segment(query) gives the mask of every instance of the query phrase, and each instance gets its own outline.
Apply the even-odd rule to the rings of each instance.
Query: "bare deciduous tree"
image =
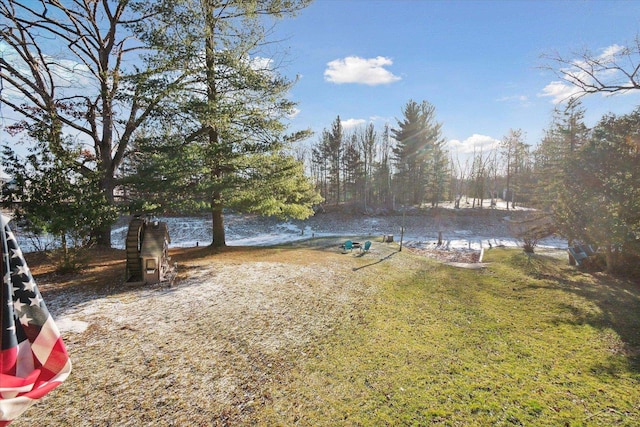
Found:
[[[52,129],[46,142],[53,153],[67,152],[69,148],[61,143],[61,134],[72,136],[83,148],[84,156],[78,160],[78,169],[85,174],[98,173],[100,189],[108,202],[113,203],[117,173],[134,133],[148,118],[171,87],[170,83],[153,70],[145,67],[140,55],[144,52],[143,47],[130,30],[135,24],[152,18],[132,10],[133,2],[46,0],[27,2],[16,0],[3,0],[0,4],[0,40],[5,46],[0,57],[0,77],[4,86],[0,102],[13,110],[21,118],[13,126],[14,131],[42,128]],[[99,244],[110,247],[110,231],[109,227],[94,231],[94,236]]]
[[[567,98],[576,98],[593,93],[622,93],[632,90],[640,89],[640,36],[636,36],[634,40],[626,46],[614,45],[608,47],[598,54],[588,49],[571,53],[570,57],[556,53],[544,55],[543,58],[551,63],[544,67],[551,70],[564,82],[573,86],[573,90],[567,91]]]

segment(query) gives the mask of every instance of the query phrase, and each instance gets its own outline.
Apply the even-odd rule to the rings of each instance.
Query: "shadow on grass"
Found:
[[[27,255],[27,262],[44,300],[48,310],[54,317],[61,316],[90,301],[134,293],[143,290],[166,291],[170,289],[170,282],[163,282],[156,284],[126,283],[126,254],[124,250],[111,249],[109,250],[93,250],[90,254],[87,265],[81,272],[69,274],[56,274],[48,258],[43,253],[31,253]],[[170,252],[172,265],[178,260],[191,260],[206,259],[217,253],[223,253],[227,248],[222,249],[207,247],[196,247],[192,248],[178,248]],[[177,270],[198,269],[197,265],[193,267],[183,266]],[[252,249],[242,248],[244,252]],[[235,248],[230,251],[239,251]]]
[[[90,301],[129,291],[136,288],[124,285],[125,277],[125,258],[124,251],[118,252],[114,251],[107,258],[93,259],[86,268],[77,273],[63,274],[57,274],[44,267],[38,262],[27,261],[49,312],[55,317],[63,314],[77,306]]]
[[[582,310],[582,312],[575,313],[571,321],[564,320],[578,325],[587,324],[599,329],[611,328],[616,332],[625,345],[623,349],[615,349],[621,351],[628,359],[631,367],[636,373],[640,373],[640,319],[640,290],[638,284],[604,275],[594,278],[595,285],[563,287],[564,291],[584,298],[599,307],[599,312]]]
[[[640,284],[633,280],[617,277],[603,273],[592,274],[579,271],[572,267],[561,265],[561,261],[540,257],[529,260],[520,266],[524,274],[535,279],[542,280],[545,284],[530,283],[525,287],[531,289],[555,289],[568,293],[585,300],[596,306],[597,310],[590,309],[569,304],[560,305],[561,310],[569,315],[556,318],[556,322],[574,325],[589,325],[600,330],[610,329],[616,332],[624,344],[624,348],[611,350],[624,355],[628,360],[630,368],[636,373],[640,373],[640,314]]]
[[[357,271],[380,263],[384,261],[389,259],[399,252],[395,251],[382,258],[381,258],[376,261],[359,267],[355,267],[351,270],[356,271]],[[365,255],[364,253],[357,256],[361,257]]]

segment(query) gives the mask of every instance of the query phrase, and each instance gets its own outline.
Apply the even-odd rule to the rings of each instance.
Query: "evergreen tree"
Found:
[[[444,147],[445,141],[443,138],[435,138],[433,142],[432,154],[427,165],[427,177],[426,181],[427,197],[430,202],[432,207],[437,207],[441,200],[445,200],[447,196],[446,192],[450,178],[448,157],[448,153]]]
[[[583,242],[596,245],[605,250],[607,270],[612,272],[629,265],[628,256],[635,257],[633,264],[637,264],[640,253],[640,107],[630,114],[618,117],[612,114],[604,116],[594,128],[588,140],[575,154],[575,160],[570,167],[569,192],[571,200],[576,203],[567,207],[570,212],[568,220],[573,222],[573,233]]]
[[[268,20],[292,15],[307,5],[307,1],[260,0],[254,1],[185,0],[178,2],[166,0],[149,6],[163,17],[164,26],[150,26],[139,30],[145,34],[145,38],[161,55],[163,63],[170,64],[177,72],[186,74],[181,90],[174,99],[176,114],[169,116],[174,125],[172,133],[181,136],[191,164],[183,164],[182,174],[173,178],[174,188],[179,188],[187,182],[197,181],[191,188],[195,199],[206,198],[212,217],[213,247],[226,245],[223,214],[224,208],[249,209],[264,208],[266,213],[275,212],[271,208],[279,203],[255,199],[256,190],[269,195],[268,183],[256,180],[274,166],[279,172],[271,171],[281,178],[285,176],[284,171],[301,172],[303,168],[292,168],[289,157],[283,154],[295,142],[307,136],[306,132],[286,137],[284,120],[293,110],[295,104],[287,99],[286,95],[293,83],[278,74],[273,61],[261,55],[261,49],[267,42]],[[304,216],[312,214],[311,205],[316,200],[315,196],[307,199],[295,198],[300,204],[299,208],[280,210]],[[271,195],[284,197],[280,190]],[[255,206],[247,205],[248,200],[255,200]],[[276,166],[264,162],[283,162]],[[308,194],[304,187],[301,194]]]
[[[132,151],[129,155],[130,165],[127,176],[122,179],[125,200],[131,212],[144,212],[160,214],[166,213],[183,214],[202,214],[210,209],[205,182],[200,177],[207,172],[200,145],[194,144],[184,144],[184,137],[170,128],[160,130],[148,130],[137,138]]]
[[[344,182],[344,193],[345,201],[355,200],[359,200],[363,191],[364,173],[364,166],[362,154],[358,142],[358,137],[354,132],[345,147],[343,156],[344,174],[343,172]]]
[[[79,255],[82,249],[91,242],[87,239],[91,231],[111,224],[117,218],[116,210],[99,189],[100,174],[96,172],[89,173],[81,169],[84,165],[93,161],[92,156],[67,139],[62,139],[56,128],[42,127],[38,133],[33,131],[29,134],[37,140],[29,148],[29,154],[25,159],[18,155],[9,146],[4,146],[2,161],[5,171],[13,177],[12,183],[3,189],[4,203],[7,207],[13,208],[16,219],[35,235],[47,233],[53,236],[60,248],[60,257],[57,263],[58,270],[62,272],[74,271],[82,267],[82,259]],[[60,147],[60,151],[56,155],[50,151],[50,146]],[[53,139],[58,141],[54,144],[48,144]]]
[[[376,145],[377,137],[373,123],[369,123],[363,132],[359,134],[359,144],[363,159],[363,200],[362,200],[365,211],[366,211],[373,198],[372,178],[373,174],[374,150]]]
[[[244,190],[230,193],[229,206],[240,211],[253,213],[281,218],[307,218],[310,214],[311,206],[320,202],[322,198],[315,190],[311,181],[305,176],[303,163],[294,157],[283,152],[277,152],[251,156],[247,156],[242,159],[246,164],[241,168],[246,176],[242,177]]]
[[[403,203],[421,204],[425,197],[425,186],[427,182],[427,174],[428,164],[433,158],[437,146],[442,145],[441,124],[435,121],[435,107],[425,101],[420,104],[410,99],[403,109],[403,120],[397,120],[397,127],[390,130],[397,143],[393,149],[394,161],[396,169],[395,179],[397,183],[396,187],[402,194]]]
[[[330,188],[329,193],[333,195],[336,206],[341,200],[341,184],[342,159],[344,147],[344,141],[342,124],[339,116],[338,115],[332,124],[331,130],[324,134],[325,136],[323,150],[329,162],[329,176]]]
[[[536,203],[546,211],[552,214],[560,233],[568,238],[570,246],[580,233],[581,226],[575,214],[582,203],[574,191],[580,183],[576,181],[575,169],[581,167],[577,162],[576,153],[588,138],[589,130],[583,122],[584,110],[579,102],[571,102],[562,110],[556,110],[551,124],[535,152],[535,175],[537,182],[535,195]]]
[[[516,208],[515,201],[516,194],[519,203],[526,203],[530,202],[534,191],[535,182],[534,182],[532,170],[532,158],[530,150],[530,144],[522,143],[517,146],[514,168],[514,172],[512,186],[512,192],[513,198],[512,203],[512,207]]]
[[[375,169],[376,178],[374,179],[376,190],[378,202],[388,206],[391,204],[392,192],[391,184],[392,180],[391,160],[391,153],[392,153],[390,137],[390,129],[388,124],[386,124],[384,130],[378,156],[379,160]]]
[[[329,198],[328,193],[328,171],[329,169],[328,160],[324,153],[323,147],[325,146],[325,141],[327,137],[326,131],[322,131],[321,138],[317,144],[312,147],[312,154],[311,161],[312,177],[315,183],[316,187],[319,191],[322,198],[328,201]]]

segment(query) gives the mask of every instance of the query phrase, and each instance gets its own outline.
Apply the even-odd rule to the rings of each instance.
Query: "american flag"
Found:
[[[8,219],[2,215],[2,273],[3,279],[0,310],[2,330],[2,339],[0,349],[0,426],[7,425],[21,414],[30,406],[66,379],[71,371],[71,363],[57,327],[47,309],[15,238],[8,225]]]

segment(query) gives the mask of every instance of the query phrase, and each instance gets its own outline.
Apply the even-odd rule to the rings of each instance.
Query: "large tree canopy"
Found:
[[[267,37],[274,19],[291,15],[307,5],[308,1],[228,1],[206,0],[109,1],[43,0],[31,2],[8,0],[0,4],[0,35],[3,46],[0,62],[0,76],[4,86],[0,101],[12,110],[17,120],[8,128],[13,134],[24,130],[29,137],[39,134],[36,130],[48,126],[59,131],[46,133],[46,149],[54,156],[75,160],[75,170],[94,184],[110,206],[116,203],[114,194],[124,175],[137,167],[166,184],[179,171],[182,175],[173,188],[181,188],[186,178],[198,183],[190,187],[193,203],[209,204],[214,217],[214,245],[224,245],[223,208],[242,206],[246,209],[267,208],[267,194],[279,200],[298,200],[297,208],[280,208],[279,213],[303,215],[317,199],[300,180],[301,169],[292,165],[285,151],[293,141],[306,136],[305,132],[287,136],[283,119],[293,111],[294,104],[285,96],[293,83],[279,75],[273,58],[265,54],[271,45]],[[250,184],[255,191],[258,176],[265,177],[268,168],[274,178],[288,176],[299,183],[297,196],[283,195],[285,186],[260,193],[262,200],[247,208],[247,198],[234,193]],[[151,139],[156,150],[166,155],[161,162],[158,154],[146,157],[144,166],[137,165],[133,147],[149,147]],[[110,224],[102,224],[92,233],[99,243],[110,246]],[[161,170],[151,171],[150,159],[160,160]],[[282,166],[273,171],[275,162]],[[82,155],[75,155],[78,146]]]
[[[624,116],[605,115],[594,128],[590,137],[577,153],[576,159],[571,171],[574,178],[573,187],[579,202],[574,208],[573,216],[579,223],[580,238],[586,242],[595,244],[606,249],[608,270],[612,271],[619,268],[625,259],[617,255],[637,251],[640,240],[640,107],[633,112]]]
[[[156,160],[151,169],[169,165],[172,173],[163,173],[164,191],[186,194],[210,206],[213,222],[213,246],[226,245],[222,210],[229,208],[263,213],[306,217],[312,213],[311,205],[319,200],[304,181],[302,169],[291,165],[292,158],[284,154],[291,144],[306,136],[307,131],[287,136],[285,121],[296,105],[286,97],[293,83],[279,74],[276,61],[267,55],[269,19],[292,15],[309,3],[277,0],[247,1],[186,0],[160,2],[152,6],[153,11],[160,14],[163,25],[138,26],[142,34],[166,64],[172,64],[177,74],[188,76],[173,99],[176,114],[167,117],[161,126],[149,131],[156,147],[144,157],[149,170],[149,161]],[[176,168],[166,158],[174,153],[184,156]],[[294,180],[298,185],[284,184],[285,179]]]
[[[630,258],[640,256],[640,134],[640,108],[627,115],[606,115],[591,129],[587,129],[582,120],[584,112],[579,104],[572,103],[565,110],[557,112],[551,125],[537,151],[538,199],[543,207],[551,213],[560,233],[568,238],[569,242],[578,241],[600,248],[606,255],[606,266],[609,271],[620,270]]]

